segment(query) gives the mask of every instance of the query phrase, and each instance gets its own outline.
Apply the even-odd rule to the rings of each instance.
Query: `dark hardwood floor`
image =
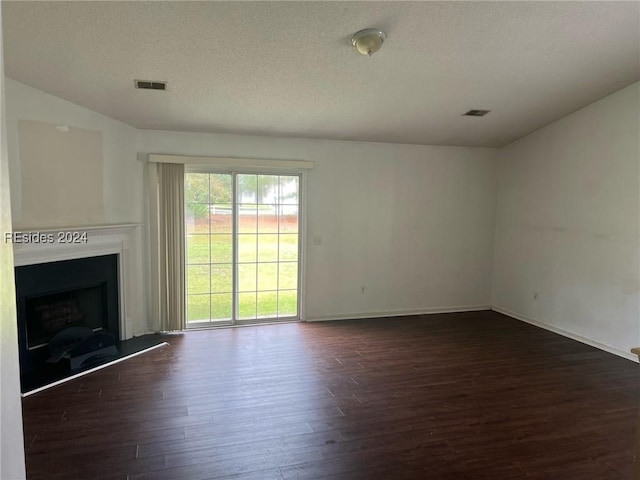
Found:
[[[190,332],[170,338],[169,345],[23,399],[28,479],[103,479],[107,480],[216,479],[258,480],[327,479],[355,480],[376,479],[492,479],[622,480],[631,476],[640,387],[640,370],[637,364],[493,312],[468,313],[307,324],[296,323]]]

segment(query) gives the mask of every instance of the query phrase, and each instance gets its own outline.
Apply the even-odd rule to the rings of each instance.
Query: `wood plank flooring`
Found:
[[[170,338],[169,345],[24,399],[23,408],[28,479],[69,479],[140,480],[183,479],[285,480],[304,479],[360,480],[377,479],[494,479],[618,480],[631,478],[640,382],[640,370],[637,364],[493,312],[464,313],[306,324],[296,323],[190,332]]]

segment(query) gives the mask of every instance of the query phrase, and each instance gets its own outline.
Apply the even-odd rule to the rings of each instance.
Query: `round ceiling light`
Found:
[[[377,52],[381,47],[386,38],[386,34],[382,31],[377,29],[365,29],[354,34],[352,38],[352,43],[359,53],[370,56]]]

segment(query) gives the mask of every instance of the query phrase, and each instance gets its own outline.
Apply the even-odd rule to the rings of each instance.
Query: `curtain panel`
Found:
[[[152,215],[150,225],[151,235],[152,277],[158,278],[153,291],[154,313],[159,318],[161,331],[180,331],[186,328],[185,307],[185,247],[184,214],[184,165],[169,163],[150,163],[150,204]]]

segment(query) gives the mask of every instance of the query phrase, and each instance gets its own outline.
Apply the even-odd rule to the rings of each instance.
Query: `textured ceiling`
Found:
[[[140,128],[208,132],[222,132],[382,142],[442,145],[501,146],[640,79],[640,2],[11,2],[3,1],[5,67],[7,76]],[[372,59],[359,55],[350,43],[351,33],[371,26],[385,30],[389,39]],[[168,92],[134,90],[133,79],[168,81]],[[493,112],[482,118],[461,116],[468,109],[488,109]]]

